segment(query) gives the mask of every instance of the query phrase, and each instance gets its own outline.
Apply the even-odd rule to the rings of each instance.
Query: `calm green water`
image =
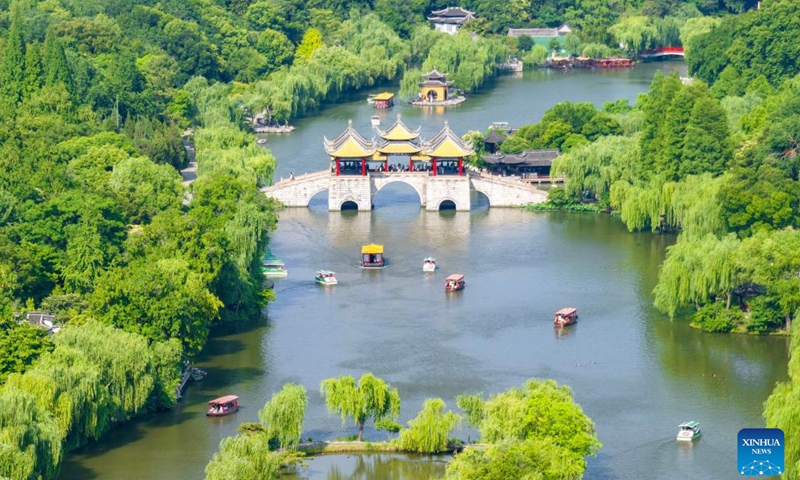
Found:
[[[304,384],[310,395],[304,437],[330,439],[355,433],[354,427],[327,413],[317,392],[320,380],[336,375],[372,372],[398,388],[402,399],[401,423],[414,417],[425,398],[441,397],[454,409],[454,395],[465,392],[498,392],[533,377],[553,378],[571,387],[578,402],[595,422],[603,449],[588,461],[586,479],[736,479],[736,434],[740,428],[762,426],[761,406],[775,383],[786,377],[787,339],[705,334],[653,311],[651,293],[665,249],[675,238],[628,232],[618,220],[603,215],[535,213],[479,206],[470,213],[420,211],[418,197],[411,187],[395,183],[379,191],[373,213],[327,213],[325,193],[316,196],[310,208],[285,210],[273,240],[273,252],[287,264],[289,277],[275,281],[279,299],[269,307],[267,321],[225,327],[211,340],[200,366],[209,373],[203,382],[191,384],[179,408],[116,428],[99,442],[73,453],[65,462],[61,479],[200,479],[221,438],[234,434],[240,422],[257,420],[257,411],[286,381]],[[494,121],[509,121],[513,127],[536,121],[554,102],[632,98],[646,89],[655,68],[674,69],[673,63],[611,73],[537,72],[518,78],[505,77],[491,90],[442,115],[399,106],[389,111],[384,126],[399,111],[409,126],[423,125],[423,137],[436,131],[446,117],[457,132],[484,128]],[[326,168],[320,138],[339,134],[349,118],[366,134],[372,110],[362,101],[338,105],[298,123],[295,133],[267,140],[280,162],[278,176]],[[307,469],[287,478],[384,480],[391,479],[426,480],[443,472],[446,459],[385,455],[327,455],[311,460]],[[384,243],[390,264],[383,272],[363,271],[357,267],[361,243]],[[237,414],[221,418],[205,418],[205,401],[228,392],[240,395],[243,408]],[[580,308],[580,323],[558,336],[552,327],[552,313],[565,305]],[[676,444],[677,424],[687,420],[700,421],[704,435],[692,445]],[[466,274],[467,289],[448,296],[443,291],[444,276],[455,272]],[[335,270],[340,285],[326,289],[312,282],[315,269]],[[434,274],[422,274],[422,258],[435,255],[441,269]],[[381,440],[385,435],[368,428],[365,436]]]

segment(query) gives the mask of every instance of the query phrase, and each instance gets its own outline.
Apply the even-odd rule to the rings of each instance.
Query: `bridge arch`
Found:
[[[486,201],[489,207],[494,203],[489,192],[486,191],[480,188],[478,188],[473,182],[473,189],[480,195],[481,195],[486,198]]]
[[[354,200],[345,200],[341,203],[340,208],[341,211],[348,210],[360,210],[360,207],[358,203]]]
[[[458,211],[463,210],[459,204],[456,200],[450,197],[445,197],[440,200],[437,206],[436,211],[450,210],[454,210]]]
[[[419,181],[415,182],[407,178],[399,177],[401,178],[387,178],[380,182],[375,182],[375,188],[372,193],[373,205],[377,194],[390,184],[403,184],[411,187],[418,197],[419,203],[423,207],[426,203],[426,198]]]

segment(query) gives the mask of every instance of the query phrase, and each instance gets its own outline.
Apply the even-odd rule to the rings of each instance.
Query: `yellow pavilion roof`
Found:
[[[397,118],[394,124],[390,126],[387,130],[378,132],[381,137],[385,140],[394,141],[406,141],[415,139],[419,136],[421,127],[419,127],[415,130],[410,129],[401,121],[401,117],[398,113]]]
[[[333,158],[360,158],[371,157],[378,149],[374,140],[368,140],[352,128],[352,120],[349,120],[347,129],[341,134],[333,140],[329,140],[324,136],[324,146],[327,153]]]
[[[393,98],[395,94],[388,92],[382,92],[382,93],[375,95],[374,99],[377,100],[389,100]]]
[[[430,157],[441,158],[456,158],[468,156],[474,153],[474,148],[471,141],[466,141],[462,139],[450,130],[447,120],[445,121],[443,129],[435,136],[422,144],[422,153]]]
[[[378,146],[378,153],[383,156],[390,155],[410,155],[417,154],[421,151],[421,147],[409,141],[398,141],[396,142],[385,142]]]
[[[370,244],[362,246],[362,254],[377,254],[381,253],[382,254],[384,249],[383,245],[373,244]]]

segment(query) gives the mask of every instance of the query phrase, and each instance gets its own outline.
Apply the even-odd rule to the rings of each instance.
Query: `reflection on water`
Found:
[[[319,480],[428,480],[443,475],[449,456],[431,456],[388,454],[379,454],[342,454],[317,456],[308,462],[309,466],[299,471],[294,475],[287,475],[282,477],[291,480],[300,479]]]

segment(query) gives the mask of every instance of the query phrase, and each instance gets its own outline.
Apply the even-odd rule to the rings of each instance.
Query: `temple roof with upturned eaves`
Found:
[[[462,24],[475,18],[473,12],[457,7],[448,7],[441,10],[431,12],[431,16],[427,17],[428,20],[435,23],[448,24]]]
[[[324,136],[324,146],[326,151],[331,157],[340,158],[363,158],[372,156],[377,150],[377,146],[374,140],[368,140],[356,131],[353,127],[352,120],[349,120],[347,129],[334,139],[330,141]]]
[[[441,158],[456,158],[468,156],[474,153],[474,148],[472,142],[463,140],[450,129],[447,121],[445,121],[443,129],[432,138],[422,143],[422,153],[430,157]]]
[[[401,120],[401,117],[398,113],[397,119],[389,128],[384,131],[377,130],[380,137],[388,141],[408,141],[416,139],[420,135],[421,126],[414,130],[409,129]]]

